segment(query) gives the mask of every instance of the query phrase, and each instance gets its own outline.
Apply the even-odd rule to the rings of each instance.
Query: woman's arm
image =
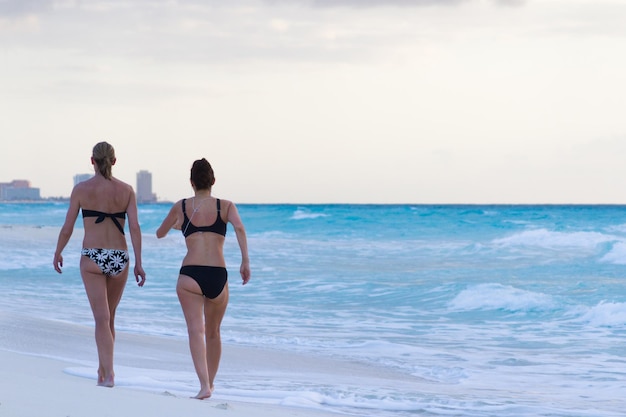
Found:
[[[63,266],[63,261],[62,252],[69,241],[72,235],[74,227],[80,208],[80,204],[76,187],[72,191],[70,199],[70,204],[67,211],[65,221],[60,231],[54,256],[53,262],[54,268],[58,273],[62,273],[61,267]]]
[[[240,273],[243,281],[243,285],[247,284],[251,277],[250,264],[248,251],[246,231],[235,204],[231,202],[231,204],[229,208],[227,217],[229,222],[233,225],[241,253],[242,259],[240,269]]]
[[[145,284],[146,276],[145,272],[142,266],[142,242],[141,231],[138,219],[138,212],[136,200],[136,196],[133,189],[129,185],[130,193],[129,203],[126,210],[128,218],[128,223],[134,255],[135,264],[134,269],[134,273],[136,281],[141,288]]]
[[[172,228],[180,230],[182,219],[179,219],[179,215],[181,215],[180,209],[178,207],[182,205],[179,201],[172,206],[168,214],[165,218],[162,223],[157,230],[156,233],[157,238],[161,238],[165,237]]]

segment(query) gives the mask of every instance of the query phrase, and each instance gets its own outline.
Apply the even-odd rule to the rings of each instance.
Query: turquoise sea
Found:
[[[277,374],[242,382],[217,374],[230,398],[293,402],[346,415],[365,416],[623,416],[626,409],[626,206],[526,205],[239,205],[248,234],[253,277],[249,285],[241,286],[238,274],[239,252],[233,230],[229,228],[225,247],[232,296],[221,334],[226,345],[252,346],[280,352],[298,352],[313,358],[339,360],[364,365],[384,376],[391,372],[395,377],[351,381],[322,376],[286,379]],[[93,325],[78,269],[82,235],[80,219],[66,251],[64,274],[58,275],[52,268],[53,253],[67,203],[0,204],[0,311],[82,326]],[[179,232],[157,241],[154,232],[169,209],[169,204],[140,205],[147,285],[139,290],[131,278],[118,312],[118,331],[176,339],[186,339],[186,330],[174,289],[185,245]]]

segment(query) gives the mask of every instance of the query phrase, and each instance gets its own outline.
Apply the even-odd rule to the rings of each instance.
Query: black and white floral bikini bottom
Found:
[[[105,276],[109,277],[117,275],[125,269],[129,262],[129,256],[128,251],[124,250],[114,249],[90,248],[83,248],[80,254],[88,257],[97,264]]]

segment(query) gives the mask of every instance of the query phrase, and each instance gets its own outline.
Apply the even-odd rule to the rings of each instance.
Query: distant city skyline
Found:
[[[40,187],[31,187],[31,181],[27,179],[14,179],[9,182],[0,182],[0,201],[34,201],[52,199],[52,200],[65,199],[69,199],[71,195],[61,196],[52,196],[42,197]],[[152,192],[152,173],[146,170],[139,170],[136,175],[136,181],[133,187],[137,197],[137,204],[154,203],[158,201],[157,194]],[[79,183],[93,177],[94,173],[82,173],[73,175],[73,187]]]
[[[10,182],[5,183],[0,181],[0,201],[30,200],[41,200],[40,188],[32,187],[29,180],[19,179],[15,179]]]

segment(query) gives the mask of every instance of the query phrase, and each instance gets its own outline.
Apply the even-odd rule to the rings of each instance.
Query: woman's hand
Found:
[[[55,253],[53,261],[54,268],[59,274],[63,273],[61,269],[63,265],[63,258],[61,254],[62,253]]]
[[[134,273],[136,281],[139,287],[143,287],[145,283],[146,279],[146,275],[141,265],[135,265],[134,269]]]
[[[251,277],[251,273],[250,268],[249,261],[242,261],[240,268],[240,272],[242,279],[242,285],[244,285],[248,283]]]

